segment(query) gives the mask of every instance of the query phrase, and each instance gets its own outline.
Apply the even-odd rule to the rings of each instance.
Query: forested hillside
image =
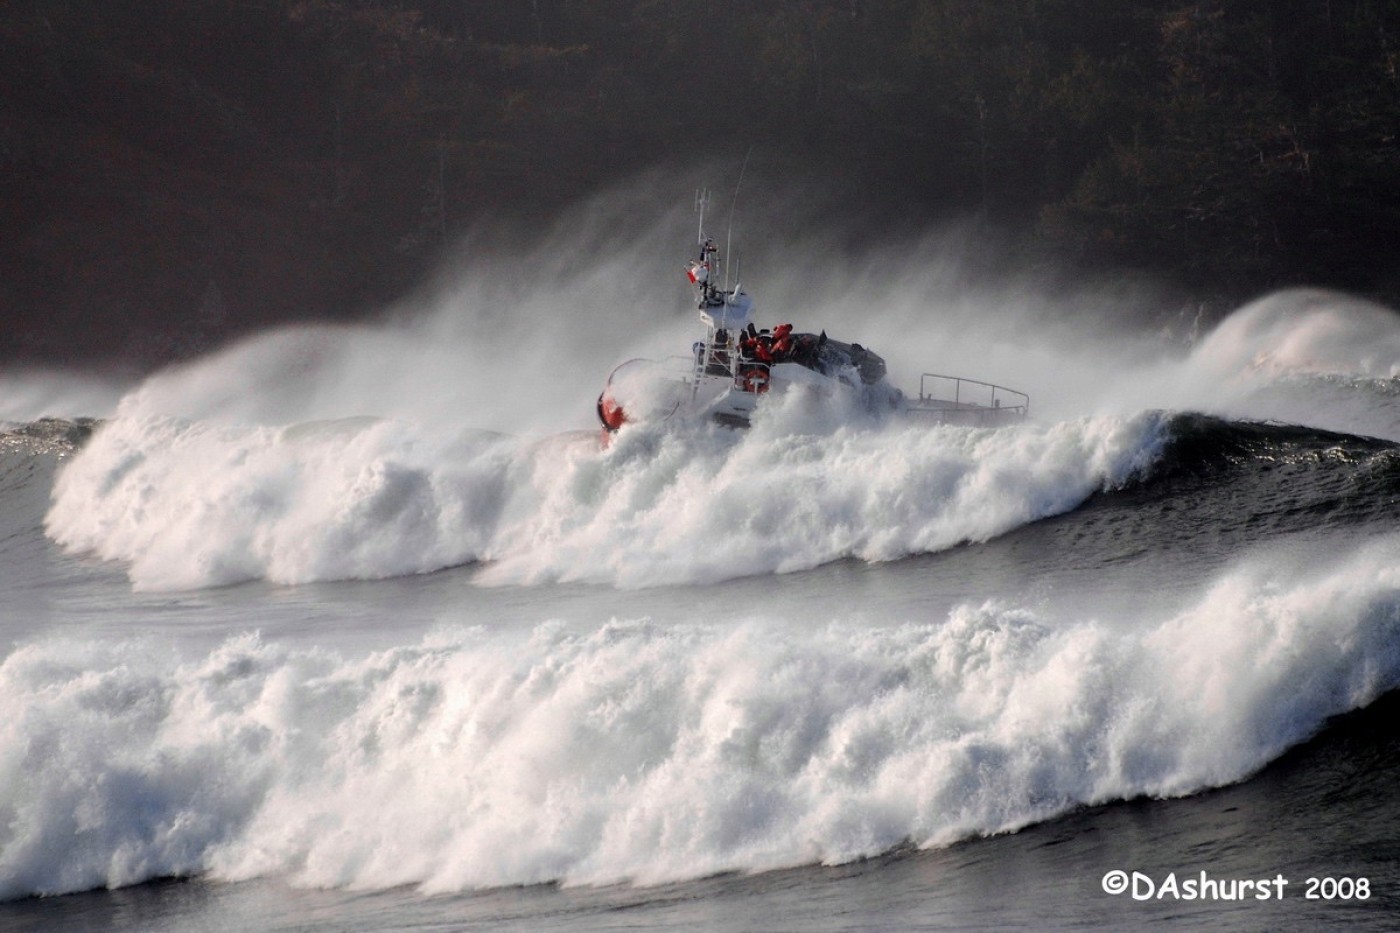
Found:
[[[0,7],[0,265],[1,355],[75,360],[114,352],[148,360],[173,357],[279,319],[352,315],[380,306],[418,281],[439,249],[486,211],[547,212],[633,170],[687,157],[700,133],[742,130],[735,159],[752,143],[766,166],[823,178],[909,222],[972,217],[1041,262],[1150,271],[1202,295],[1240,297],[1282,284],[1315,283],[1393,298],[1400,292],[1400,1],[1374,0],[1136,0],[715,0],[705,3],[670,0],[177,0],[11,0]]]

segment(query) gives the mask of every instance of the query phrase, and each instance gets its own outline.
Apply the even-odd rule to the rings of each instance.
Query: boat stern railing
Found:
[[[1024,417],[1029,411],[1029,398],[1027,394],[1003,386],[962,377],[924,372],[921,376],[917,405],[911,406],[914,410],[929,412],[957,412],[961,411],[994,412],[1007,417]]]

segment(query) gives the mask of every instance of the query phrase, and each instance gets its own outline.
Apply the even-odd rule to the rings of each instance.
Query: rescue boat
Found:
[[[633,358],[612,370],[597,401],[597,413],[606,433],[618,432],[624,424],[685,416],[709,419],[732,428],[745,428],[765,398],[802,386],[825,396],[846,395],[869,412],[921,418],[932,422],[992,426],[1026,418],[1030,399],[1022,392],[964,377],[923,372],[917,396],[909,396],[888,381],[884,358],[858,343],[838,341],[820,333],[796,332],[790,322],[762,328],[755,323],[753,299],[737,284],[730,289],[716,283],[721,262],[716,242],[704,234],[704,197],[696,200],[701,213],[698,256],[685,264],[684,271],[695,295],[703,336],[693,344],[690,354],[659,360]]]

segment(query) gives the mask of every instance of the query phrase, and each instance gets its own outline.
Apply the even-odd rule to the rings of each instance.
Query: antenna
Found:
[[[732,250],[732,239],[733,221],[742,182],[754,147],[750,145],[741,168],[740,176],[736,185],[732,202],[727,231],[725,254],[726,258],[733,255]],[[729,290],[729,280],[728,265],[726,262],[725,290]]]
[[[705,242],[705,237],[703,229],[704,221],[704,214],[709,205],[710,193],[708,189],[704,188],[696,189],[694,209],[700,216],[699,221],[698,244],[703,246]]]

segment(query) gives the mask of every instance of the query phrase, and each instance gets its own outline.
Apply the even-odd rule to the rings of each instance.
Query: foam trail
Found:
[[[590,581],[630,587],[699,582],[808,568],[846,557],[885,561],[991,538],[1031,521],[1072,509],[1095,491],[1127,482],[1155,461],[1167,436],[1165,417],[1103,418],[1002,430],[828,424],[826,433],[793,432],[816,418],[796,395],[746,434],[700,425],[628,429],[604,450],[592,432],[528,440],[475,432],[442,435],[406,423],[360,419],[282,428],[221,426],[207,422],[122,418],[105,425],[57,477],[47,533],[68,548],[127,562],[133,584],[142,589],[181,589],[263,578],[280,582],[389,577],[479,561],[493,562],[481,576],[485,582]]]
[[[925,847],[1021,827],[1083,805],[1147,795],[1175,795],[1242,779],[1340,714],[1400,684],[1400,539],[1391,536],[1322,566],[1263,561],[1230,571],[1188,607],[1163,620],[1118,624],[1045,618],[1029,609],[992,603],[961,606],[945,617],[885,629],[841,620],[801,632],[754,617],[732,625],[616,622],[590,632],[545,623],[532,632],[467,630],[354,660],[235,637],[207,656],[182,663],[146,645],[44,641],[17,648],[0,665],[0,701],[15,713],[0,724],[0,898],[117,886],[166,875],[207,874],[227,880],[275,875],[301,885],[377,888],[413,884],[428,892],[561,880],[569,883],[646,882],[873,855],[909,840]]]

